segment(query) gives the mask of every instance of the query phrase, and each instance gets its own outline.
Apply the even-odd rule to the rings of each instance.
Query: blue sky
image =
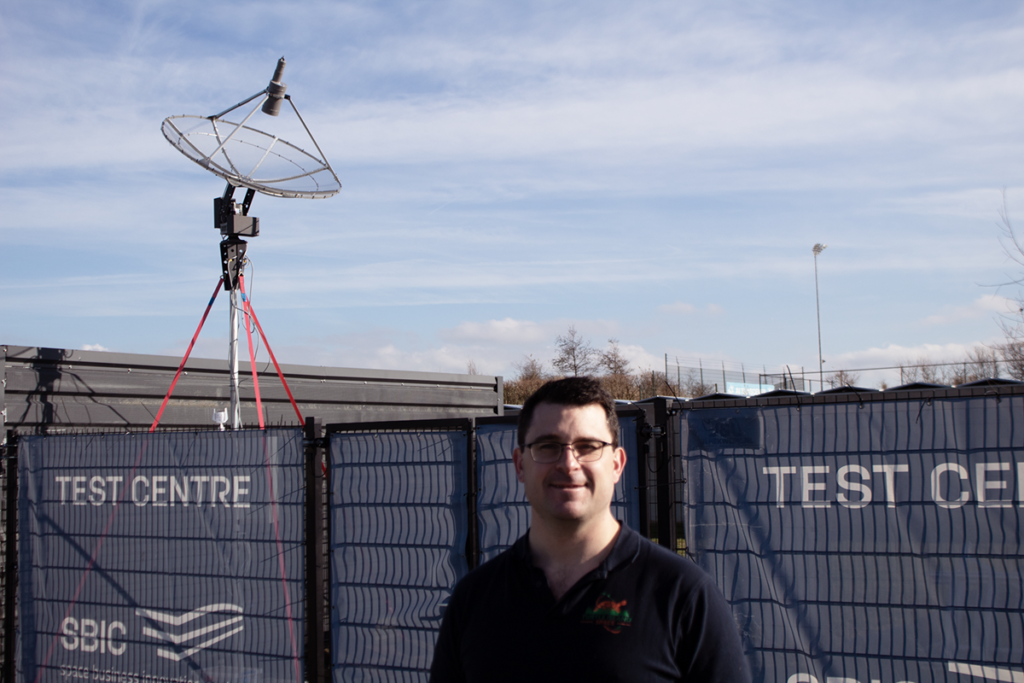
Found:
[[[966,348],[1001,340],[998,317],[1018,291],[994,286],[1016,273],[999,246],[998,214],[1005,189],[1010,215],[1024,219],[1024,7],[1006,2],[471,2],[132,2],[57,1],[0,4],[0,85],[6,95],[0,139],[0,244],[0,343],[181,355],[219,275],[218,233],[212,226],[212,201],[224,185],[166,144],[159,125],[170,114],[213,114],[264,88],[282,54],[288,90],[344,186],[327,201],[257,197],[250,212],[261,219],[261,235],[249,242],[254,306],[280,360],[315,365],[462,372],[471,359],[483,373],[511,376],[525,353],[550,362],[556,337],[572,324],[597,347],[616,337],[636,368],[661,368],[665,357],[772,367],[817,367],[813,244],[829,244],[819,259],[822,340],[827,369],[890,365],[909,358],[957,358]],[[221,295],[195,354],[226,357],[227,302]],[[259,114],[252,125],[273,133],[281,121]]]

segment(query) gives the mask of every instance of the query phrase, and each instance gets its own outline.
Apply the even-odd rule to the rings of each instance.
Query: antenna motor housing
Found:
[[[215,228],[219,230],[224,237],[234,236],[255,237],[259,235],[259,217],[245,215],[242,210],[242,206],[232,200],[217,196],[214,200],[214,216]]]

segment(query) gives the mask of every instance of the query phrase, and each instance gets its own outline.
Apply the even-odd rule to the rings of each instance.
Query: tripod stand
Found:
[[[150,432],[156,429],[191,352],[222,286],[230,292],[229,331],[230,415],[232,429],[236,430],[242,428],[239,397],[238,346],[238,301],[240,296],[242,305],[260,430],[265,428],[250,317],[261,337],[300,423],[304,420],[245,291],[244,276],[245,255],[247,244],[240,236],[258,236],[258,218],[247,216],[255,190],[249,189],[241,206],[233,201],[234,186],[228,183],[223,196],[214,199],[215,227],[219,228],[224,238],[220,244],[222,273],[199,324],[151,427]]]

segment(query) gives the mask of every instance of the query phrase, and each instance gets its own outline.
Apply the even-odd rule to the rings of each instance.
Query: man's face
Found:
[[[597,462],[579,463],[571,450],[565,447],[556,463],[542,464],[534,461],[528,448],[514,450],[513,457],[518,479],[524,483],[526,496],[535,515],[544,519],[585,522],[605,513],[609,509],[615,486],[621,475],[626,459],[624,449],[607,446]],[[584,440],[614,441],[607,424],[605,412],[599,404],[576,406],[542,403],[537,406],[524,441],[527,445],[539,440],[573,443]]]

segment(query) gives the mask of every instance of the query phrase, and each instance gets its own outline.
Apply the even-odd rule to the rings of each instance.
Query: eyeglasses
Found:
[[[572,443],[563,443],[552,441],[543,441],[530,443],[524,446],[530,450],[532,459],[538,464],[551,464],[560,460],[564,448],[568,447],[578,462],[595,462],[601,458],[606,447],[614,444],[597,440],[582,440]]]

